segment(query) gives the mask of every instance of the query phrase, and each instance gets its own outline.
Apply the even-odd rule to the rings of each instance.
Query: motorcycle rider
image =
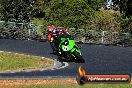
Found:
[[[50,42],[51,48],[52,46],[53,54],[56,54],[59,50],[58,51],[58,47],[60,40],[59,42],[60,35],[64,34],[65,35],[69,36],[70,35],[67,29],[65,27],[65,29],[61,27],[56,28],[54,25],[52,25],[48,27],[48,31],[49,31],[48,35],[48,39]]]
[[[57,48],[55,47],[54,38],[58,35],[55,33],[56,29],[54,25],[50,25],[52,26],[48,26],[48,39],[50,42],[51,47],[53,51],[53,53],[56,53]]]
[[[71,35],[70,34],[66,28],[58,27],[57,30],[58,33],[61,34],[63,33],[67,35]]]

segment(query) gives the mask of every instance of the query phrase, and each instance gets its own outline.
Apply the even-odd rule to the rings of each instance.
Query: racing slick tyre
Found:
[[[75,51],[72,53],[74,55],[76,59],[74,60],[77,62],[81,63],[85,63],[85,61],[81,55]]]

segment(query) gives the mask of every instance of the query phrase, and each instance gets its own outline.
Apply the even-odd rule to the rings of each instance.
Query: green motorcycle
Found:
[[[64,37],[60,37],[59,40],[60,41],[58,45],[59,51],[59,58],[61,61],[63,57],[64,58],[66,58],[62,60],[67,60],[68,60],[80,63],[84,63],[85,61],[82,56],[80,49],[80,47],[76,45],[74,39],[72,37],[66,36],[62,36]]]

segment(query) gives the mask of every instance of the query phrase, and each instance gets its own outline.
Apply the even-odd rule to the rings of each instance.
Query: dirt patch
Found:
[[[76,84],[76,80],[74,79],[69,79],[71,78],[67,79],[53,79],[47,80],[49,79],[45,80],[0,80],[0,88],[16,88],[20,86],[24,86],[37,85],[55,85],[60,84],[58,85],[63,84]]]

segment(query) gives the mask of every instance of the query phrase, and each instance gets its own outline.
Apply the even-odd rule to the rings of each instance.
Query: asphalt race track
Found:
[[[86,62],[83,64],[68,62],[69,66],[59,69],[40,71],[39,70],[30,72],[25,72],[7,73],[0,73],[0,77],[5,77],[22,76],[26,77],[41,76],[62,76],[75,76],[76,74],[77,68],[81,65],[83,66],[86,71],[87,74],[131,74],[132,76],[132,47],[126,47],[112,46],[108,46],[94,45],[80,44],[81,48],[82,54]],[[18,40],[12,40],[4,39],[0,39],[0,51],[7,51],[21,53],[36,55],[47,57],[54,59],[58,58],[57,57],[57,56],[50,54],[52,50],[48,42],[43,42],[23,40],[24,41]]]

